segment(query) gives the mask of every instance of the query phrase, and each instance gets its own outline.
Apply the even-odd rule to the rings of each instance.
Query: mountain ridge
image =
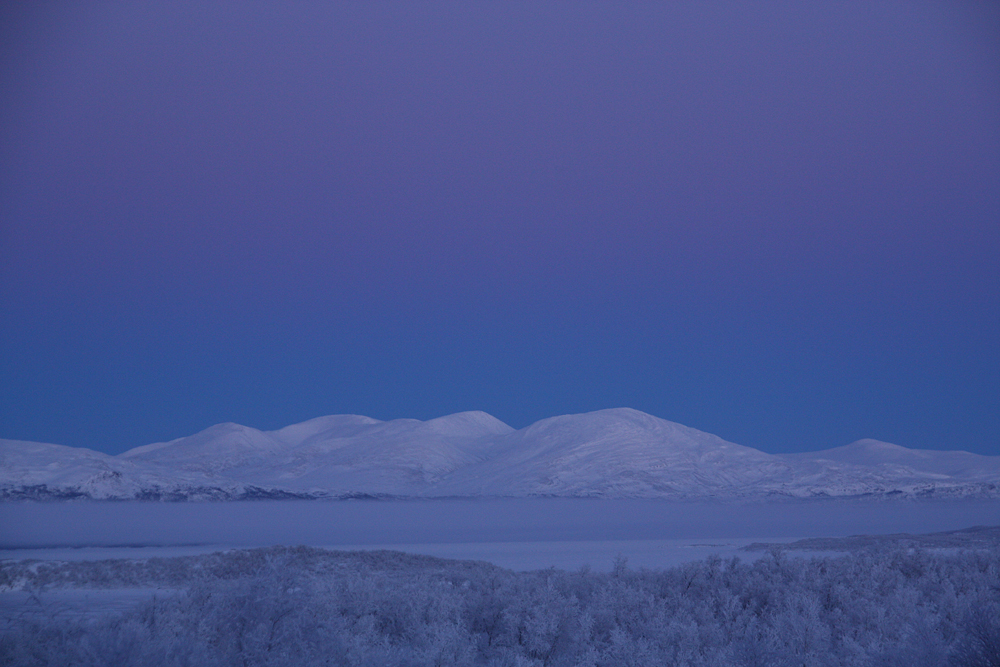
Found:
[[[544,419],[518,430],[481,411],[462,412],[425,421],[406,419],[382,421],[358,415],[327,415],[268,432],[233,423],[220,423],[187,437],[137,447],[112,457],[86,448],[0,439],[0,499],[51,498],[211,500],[252,498],[463,497],[522,497],[527,496],[668,498],[843,497],[1000,497],[1000,458],[955,451],[917,450],[869,439],[814,453],[772,454],[726,441],[715,435],[625,407]]]

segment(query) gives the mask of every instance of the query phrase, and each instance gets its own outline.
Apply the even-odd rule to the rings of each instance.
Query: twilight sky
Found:
[[[266,430],[334,412],[427,419],[462,410],[483,409],[517,428],[552,415],[629,406],[771,452],[816,450],[871,436],[910,447],[1000,452],[1000,5],[972,0],[876,2],[250,2],[192,0],[179,2],[38,2],[0,13],[0,435],[118,452],[231,420]]]

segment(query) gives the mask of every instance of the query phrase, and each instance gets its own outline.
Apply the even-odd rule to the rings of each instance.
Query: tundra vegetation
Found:
[[[754,562],[715,557],[664,570],[634,570],[620,557],[611,572],[544,570],[518,573],[480,562],[454,561],[390,552],[339,552],[303,547],[273,547],[187,557],[86,562],[6,561],[0,568],[0,587],[31,593],[26,609],[6,621],[0,644],[1,665],[391,666],[476,665],[521,667],[666,665],[706,666],[1000,666],[1000,549],[934,551],[894,547],[865,548],[844,556],[816,558],[794,557],[776,549]],[[161,587],[175,590],[116,614],[64,616],[45,610],[48,593],[69,588],[109,588]]]

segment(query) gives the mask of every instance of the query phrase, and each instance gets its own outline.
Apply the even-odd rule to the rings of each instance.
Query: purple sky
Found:
[[[269,429],[328,413],[425,418],[480,408],[517,427],[557,414],[629,406],[771,452],[822,449],[869,436],[912,447],[1000,453],[1000,11],[995,2],[443,3],[39,2],[0,17],[0,435],[111,451],[186,435],[223,420]]]

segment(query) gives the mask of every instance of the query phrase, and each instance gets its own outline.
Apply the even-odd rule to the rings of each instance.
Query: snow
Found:
[[[471,649],[491,646],[475,634],[489,619],[524,618],[515,628],[557,627],[568,611],[585,619],[652,618],[667,605],[705,601],[701,611],[670,607],[662,621],[682,630],[698,618],[698,636],[724,643],[766,614],[785,614],[774,622],[794,658],[806,654],[794,641],[808,631],[822,637],[869,629],[873,655],[914,637],[908,626],[915,613],[939,614],[919,627],[938,628],[942,619],[966,620],[995,583],[996,551],[941,553],[895,547],[816,561],[817,551],[794,550],[784,555],[740,549],[755,542],[786,543],[800,537],[938,531],[997,521],[1000,500],[788,500],[764,502],[686,502],[636,499],[518,498],[508,499],[187,503],[109,502],[1,503],[0,624],[5,649],[23,657],[44,649],[53,664],[82,664],[78,655],[131,650],[118,664],[158,663],[207,635],[223,651],[234,633],[250,627],[247,637],[269,637],[275,627],[288,632],[270,664],[312,664],[390,624],[403,612],[431,622],[454,622],[460,633],[437,633]],[[316,649],[317,661],[287,658],[295,648],[329,636],[310,632],[309,619],[333,624],[344,618],[364,621]],[[812,662],[822,655],[842,665],[857,657],[856,644],[814,644]],[[662,659],[606,660],[598,664],[670,664],[668,652]],[[729,664],[725,644],[698,665]],[[835,594],[837,608],[821,624],[814,614]],[[423,635],[406,632],[400,649],[406,657]],[[377,657],[356,664],[440,664],[440,660],[388,662]],[[247,644],[238,644],[224,664],[247,657]],[[450,664],[501,664],[462,658]],[[957,637],[962,629],[947,627],[940,636]],[[7,655],[10,664],[31,664],[26,658]],[[868,658],[856,664],[903,664]],[[215,664],[201,655],[184,664]],[[669,635],[663,646],[681,646],[679,638]],[[148,656],[140,661],[134,651],[149,646]],[[176,634],[190,625],[203,634]],[[253,655],[270,655],[269,643]],[[888,619],[897,633],[886,637]]]
[[[0,592],[0,630],[8,630],[15,620],[19,622],[30,621],[69,624],[85,619],[125,612],[141,603],[176,595],[178,590],[145,587],[140,588],[86,589],[73,588],[49,590],[42,593],[17,590]]]
[[[624,558],[616,557],[610,573],[546,569],[518,573],[481,562],[447,560],[388,551],[345,552],[303,547],[273,547],[182,558],[61,563],[7,562],[0,569],[3,580],[21,582],[11,596],[0,592],[1,661],[7,664],[190,664],[349,665],[708,665],[786,664],[900,665],[987,664],[1000,630],[1000,606],[991,594],[1000,560],[995,548],[941,555],[898,546],[833,558],[793,558],[777,551],[750,562],[712,557],[671,569],[637,569]]]
[[[912,449],[865,439],[840,448],[804,454],[773,455],[631,409],[621,408],[549,418],[517,431],[484,412],[464,412],[426,421],[407,419],[381,421],[358,415],[329,415],[268,432],[233,423],[219,424],[192,436],[135,448],[118,456],[49,444],[0,440],[0,498],[191,499],[397,497],[526,497],[535,496],[672,499],[860,496],[945,497],[1000,497],[1000,457]]]
[[[842,447],[817,452],[783,455],[791,461],[832,462],[854,466],[889,469],[894,466],[908,469],[916,473],[950,476],[988,477],[994,479],[1000,476],[1000,457],[985,456],[962,451],[941,451],[910,449],[901,446],[872,439],[863,439]]]
[[[545,419],[527,428],[497,439],[484,461],[456,472],[437,491],[443,495],[475,496],[528,495],[637,497],[724,495],[740,486],[757,482],[775,469],[784,470],[788,465],[760,451],[727,442],[716,436],[629,409],[615,409]]]

